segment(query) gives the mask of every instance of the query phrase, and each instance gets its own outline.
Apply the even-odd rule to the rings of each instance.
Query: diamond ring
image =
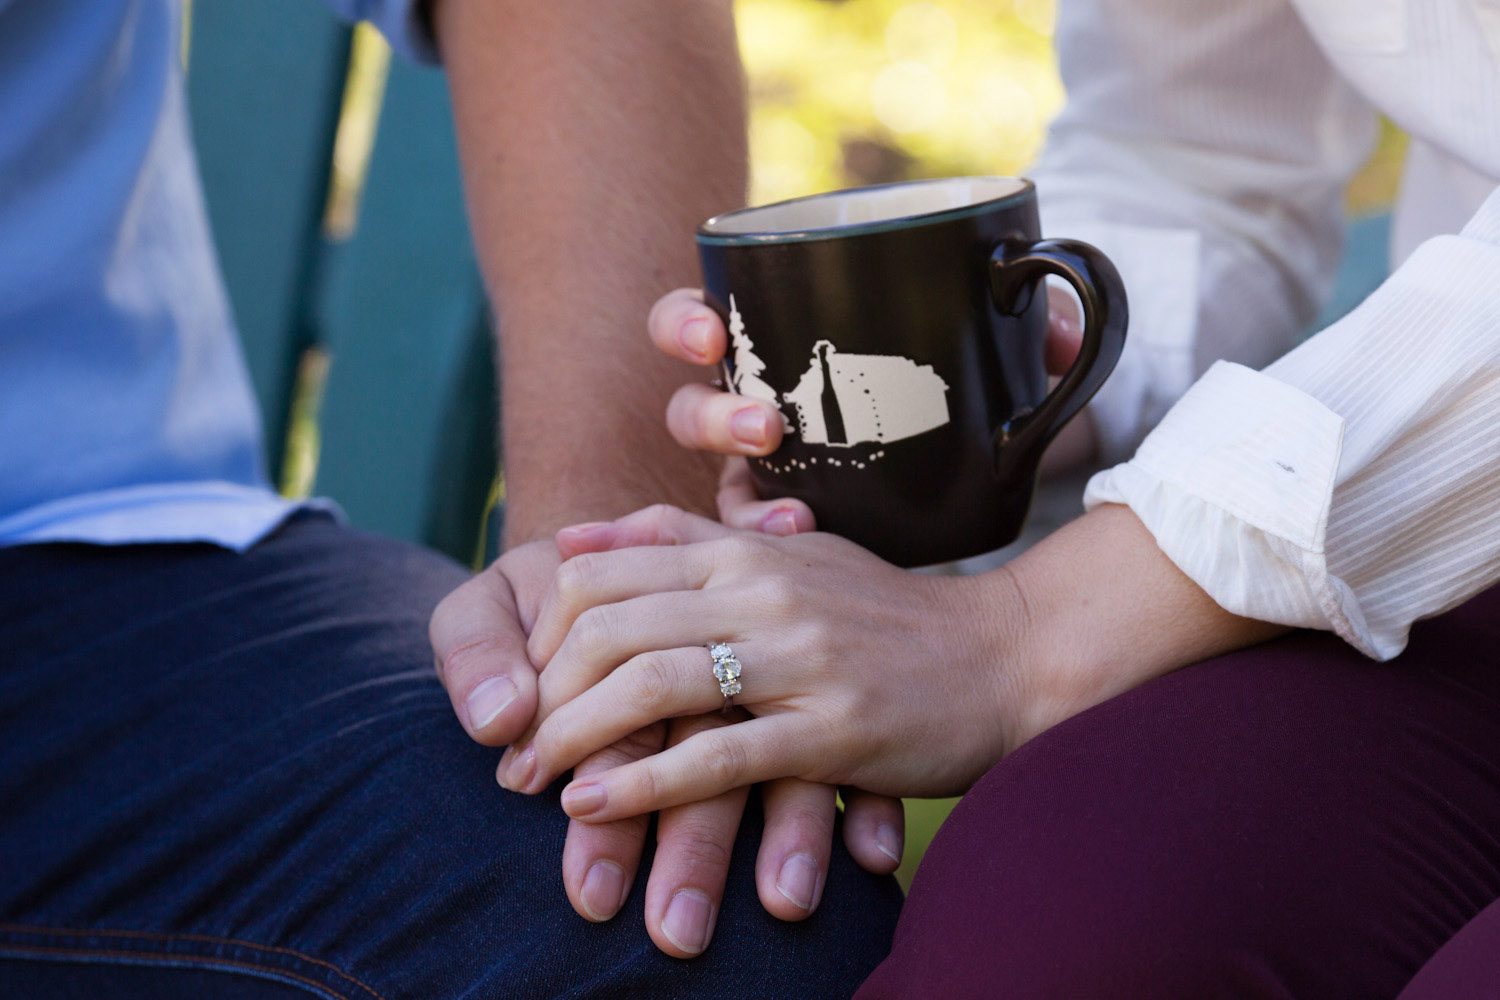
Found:
[[[723,711],[728,712],[732,706],[734,697],[741,691],[740,679],[743,667],[727,643],[721,641],[707,644],[713,663],[713,674],[719,685],[724,698]]]

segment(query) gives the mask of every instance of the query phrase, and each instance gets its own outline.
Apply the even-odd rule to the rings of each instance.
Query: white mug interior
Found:
[[[755,208],[743,209],[712,218],[702,225],[702,233],[727,236],[751,234],[799,233],[875,224],[954,211],[1009,197],[1026,188],[1026,182],[1013,177],[967,177],[901,183],[812,196]]]

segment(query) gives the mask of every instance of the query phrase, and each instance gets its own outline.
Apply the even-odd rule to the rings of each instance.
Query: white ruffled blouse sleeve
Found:
[[[1130,461],[1095,476],[1086,491],[1085,504],[1126,503],[1142,519],[1171,560],[1228,611],[1285,625],[1331,629],[1369,656],[1385,660],[1402,651],[1413,622],[1455,606],[1500,578],[1500,197],[1496,191],[1461,233],[1426,241],[1362,306],[1261,372],[1229,363],[1217,364],[1175,405]]]

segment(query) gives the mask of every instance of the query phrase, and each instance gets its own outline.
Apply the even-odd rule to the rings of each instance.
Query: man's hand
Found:
[[[438,667],[458,717],[474,740],[494,747],[514,741],[531,723],[537,704],[537,677],[526,654],[527,636],[562,557],[551,542],[537,542],[515,548],[449,596],[435,610],[429,629]],[[663,952],[688,958],[704,950],[711,936],[748,790],[740,789],[703,801],[663,811],[658,820],[656,853],[646,891],[645,908],[648,931]],[[757,888],[764,907],[782,920],[800,920],[816,909],[827,873],[835,813],[833,788],[788,779],[762,787],[765,823],[757,865]],[[575,910],[594,922],[611,919],[625,902],[644,851],[648,819],[641,817],[604,824],[571,823],[563,856],[564,887]],[[903,822],[900,802],[860,793],[847,793],[845,839],[860,865],[878,874],[894,871],[902,854]],[[581,779],[639,760],[726,720],[710,716],[648,727],[581,762],[574,774]],[[568,554],[587,550],[587,538],[575,536]]]

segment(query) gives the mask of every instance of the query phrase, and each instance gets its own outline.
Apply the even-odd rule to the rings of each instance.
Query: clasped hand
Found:
[[[668,507],[654,507],[614,522],[563,530],[559,546],[583,552],[562,563],[538,614],[527,649],[540,670],[537,727],[501,758],[501,782],[518,791],[537,792],[593,753],[645,725],[712,711],[723,703],[705,643],[729,642],[744,667],[738,701],[754,718],[700,732],[667,750],[575,780],[561,797],[568,815],[595,822],[615,820],[714,796],[744,785],[785,777],[861,788],[885,795],[948,796],[962,792],[1007,750],[1016,730],[1006,719],[1014,678],[997,652],[1007,631],[996,592],[1004,573],[972,577],[926,575],[897,569],[845,539],[817,533],[780,537],[741,531]]]

